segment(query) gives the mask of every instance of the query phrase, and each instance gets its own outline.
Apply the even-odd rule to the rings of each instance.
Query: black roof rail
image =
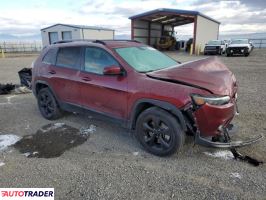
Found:
[[[107,42],[111,41],[109,42],[114,41],[119,41],[124,42],[122,41],[127,42],[129,42],[142,43],[136,40],[132,40],[120,39],[112,39],[114,40],[111,39],[109,40],[96,40],[92,42],[97,43],[99,43],[105,45],[106,45],[106,41]]]
[[[99,43],[105,45],[107,44],[102,40],[96,40],[92,42],[97,43]]]
[[[136,40],[125,40],[121,39],[109,40],[96,40],[80,39],[76,39],[74,40],[62,40],[51,43],[54,44],[58,44],[67,43],[81,41],[85,41],[89,42],[98,43],[104,45],[106,45],[106,42],[110,41],[114,41],[129,42],[142,43]]]
[[[82,41],[93,42],[93,40],[81,39],[76,39],[74,40],[62,40],[51,43],[53,44],[57,44],[66,43],[75,42]]]

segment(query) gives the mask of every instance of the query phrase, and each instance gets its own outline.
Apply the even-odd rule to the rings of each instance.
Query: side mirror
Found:
[[[103,71],[103,74],[106,75],[121,75],[123,74],[122,69],[118,66],[113,65],[111,66],[105,67]]]

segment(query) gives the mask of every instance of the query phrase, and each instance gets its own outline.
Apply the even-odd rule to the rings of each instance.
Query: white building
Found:
[[[76,40],[81,39],[92,40],[101,39],[103,40],[114,39],[114,35],[115,31],[111,29],[104,28],[91,26],[76,25],[62,24],[56,24],[51,26],[41,29],[42,42],[43,46],[45,46],[61,40]]]

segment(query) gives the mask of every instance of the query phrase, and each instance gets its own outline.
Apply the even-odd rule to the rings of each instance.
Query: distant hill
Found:
[[[256,39],[266,39],[266,33],[248,33],[246,34],[221,34],[219,35],[219,39],[228,39],[241,38]]]
[[[127,34],[122,34],[120,35],[115,35],[115,39],[129,40],[131,39],[131,36]]]
[[[0,34],[0,41],[41,41],[41,35],[39,34],[32,35],[26,36],[16,36],[9,34]]]

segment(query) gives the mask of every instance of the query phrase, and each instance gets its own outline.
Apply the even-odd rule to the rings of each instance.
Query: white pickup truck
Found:
[[[205,46],[204,51],[204,55],[211,54],[217,54],[221,55],[221,54],[225,53],[226,49],[226,43],[222,40],[210,40]]]
[[[226,54],[228,57],[234,55],[241,55],[248,56],[253,49],[253,46],[251,42],[247,39],[232,39],[228,46],[226,50]]]

